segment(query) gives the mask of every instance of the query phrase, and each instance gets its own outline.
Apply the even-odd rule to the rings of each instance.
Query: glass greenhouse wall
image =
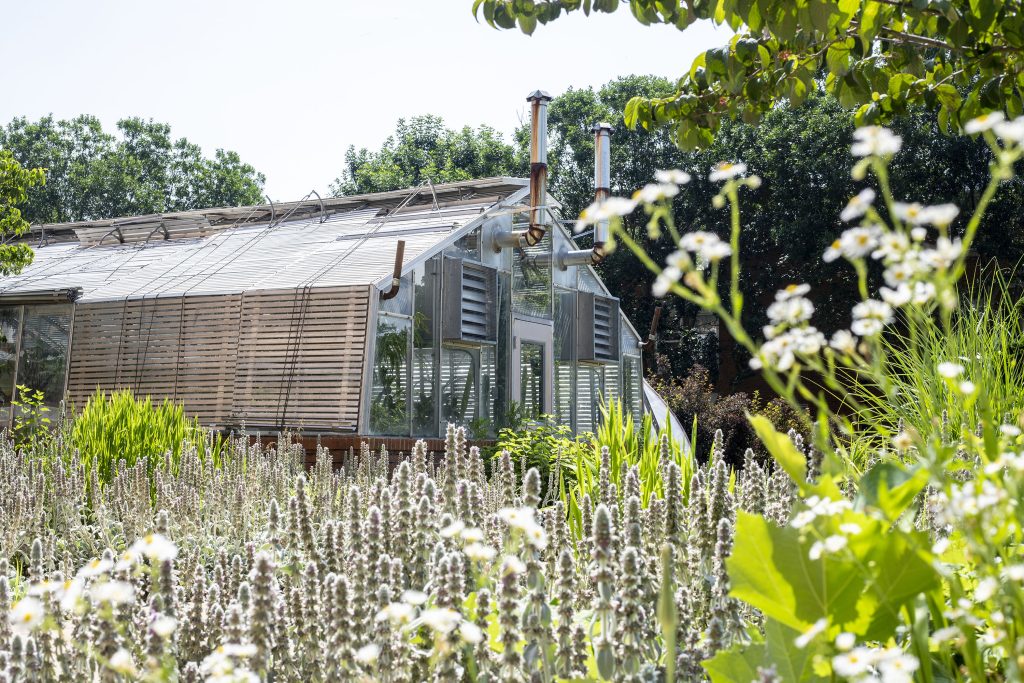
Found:
[[[10,425],[12,417],[12,400],[16,399],[16,387],[20,385],[42,392],[44,404],[52,408],[57,407],[63,398],[67,372],[73,310],[71,304],[37,304],[33,305],[0,305],[0,426]]]
[[[562,248],[577,249],[562,229],[552,229],[536,247],[495,253],[486,246],[479,228],[413,269],[403,280],[397,297],[380,302],[374,326],[372,381],[369,391],[369,432],[383,436],[440,437],[449,421],[467,427],[472,438],[493,438],[502,427],[548,414],[577,433],[593,432],[601,421],[601,406],[612,398],[621,399],[638,426],[642,415],[642,370],[639,338],[620,316],[617,300],[611,297],[588,267],[553,268],[552,255]],[[547,332],[547,343],[517,332],[524,324]]]

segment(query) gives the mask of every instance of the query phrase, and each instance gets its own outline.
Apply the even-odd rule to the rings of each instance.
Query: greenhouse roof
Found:
[[[525,193],[529,181],[513,178],[491,178],[367,195],[262,206],[190,211],[110,220],[50,225],[33,230],[33,239],[39,239],[34,262],[18,276],[0,279],[0,296],[69,288],[80,288],[79,301],[93,301],[231,293],[260,290],[331,287],[378,283],[391,277],[398,239],[404,240],[406,266],[437,251],[477,224],[492,210],[517,200]]]

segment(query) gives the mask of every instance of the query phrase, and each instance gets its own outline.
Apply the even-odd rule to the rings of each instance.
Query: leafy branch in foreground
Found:
[[[948,132],[985,111],[1004,110],[1011,116],[1024,115],[1024,103],[1019,92],[1024,76],[1024,14],[1019,1],[973,0],[945,0],[938,2],[887,0],[722,0],[715,2],[696,0],[546,0],[474,0],[473,14],[495,28],[510,29],[517,26],[526,34],[573,11],[612,13],[627,3],[635,19],[644,25],[668,24],[685,32],[696,20],[709,20],[737,31],[726,45],[700,53],[678,83],[675,94],[662,98],[634,98],[626,107],[626,123],[646,127],[668,124],[675,126],[677,143],[685,149],[708,145],[724,117],[755,121],[784,99],[798,106],[816,88],[815,81],[824,73],[824,87],[847,107],[857,107],[858,125],[884,122],[923,104],[938,110],[940,126]]]

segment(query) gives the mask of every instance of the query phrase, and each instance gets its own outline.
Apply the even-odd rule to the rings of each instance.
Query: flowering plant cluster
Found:
[[[785,672],[786,681],[1016,680],[1024,675],[1022,518],[1019,504],[1024,473],[1019,407],[1001,402],[998,394],[974,379],[963,358],[937,356],[921,337],[951,335],[966,296],[958,286],[968,269],[968,256],[984,211],[1024,153],[1024,117],[1010,121],[995,112],[970,121],[964,130],[983,137],[992,152],[991,177],[972,216],[958,224],[959,208],[952,204],[924,205],[892,196],[888,173],[903,141],[890,130],[876,125],[857,129],[854,139],[852,176],[867,185],[842,209],[841,219],[850,225],[823,254],[824,261],[846,260],[856,273],[860,300],[851,310],[849,327],[828,338],[813,326],[815,295],[806,284],[793,283],[765,302],[768,324],[757,334],[744,328],[744,299],[740,284],[740,192],[761,186],[742,163],[721,163],[710,170],[711,180],[723,183],[714,205],[730,210],[729,240],[707,231],[682,232],[675,225],[670,203],[690,178],[667,171],[627,203],[614,204],[613,233],[655,273],[654,296],[676,295],[716,313],[773,390],[796,407],[812,407],[803,432],[812,436],[819,463],[810,463],[789,436],[776,432],[764,417],[749,418],[766,448],[799,488],[793,515],[779,527],[741,511],[736,518],[736,544],[728,563],[733,596],[765,617],[748,625],[747,641],[720,652],[703,664],[712,680],[762,680]],[[930,366],[935,400],[923,401],[917,425],[869,419],[877,402],[915,402],[896,355]],[[663,265],[655,263],[622,227],[622,217],[643,206],[652,239],[670,238],[676,248]],[[951,425],[947,414],[966,414],[965,405],[978,417],[978,424]],[[1005,349],[977,364],[1007,362]]]
[[[539,471],[517,466],[524,454],[499,453],[488,475],[478,449],[467,447],[465,430],[450,427],[443,456],[430,458],[422,441],[407,457],[364,449],[337,460],[320,448],[315,466],[307,471],[301,449],[282,441],[270,449],[244,439],[226,441],[219,468],[186,446],[179,460],[169,452],[151,473],[145,461],[117,467],[109,484],[99,484],[57,438],[41,449],[19,452],[6,440],[0,445],[0,656],[0,681],[452,681],[687,680],[703,676],[701,661],[749,639],[748,628],[763,621],[762,613],[731,596],[729,564],[737,517],[748,515],[776,528],[789,520],[795,490],[782,468],[764,469],[753,461],[740,473],[719,461],[695,467],[685,483],[678,463],[666,457],[659,465],[664,489],[644,497],[639,466],[624,464],[615,477],[607,448],[599,455],[595,485],[580,500],[581,532],[573,531],[564,502],[544,503]]]

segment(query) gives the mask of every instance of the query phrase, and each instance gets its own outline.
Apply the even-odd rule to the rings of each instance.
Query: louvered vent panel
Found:
[[[474,267],[468,264],[464,264],[462,282],[462,318],[461,325],[462,339],[468,341],[483,341],[491,339],[489,307],[488,305],[489,281],[493,279],[493,272],[488,273],[485,269]]]
[[[496,271],[491,268],[454,258],[444,258],[444,310],[442,335],[445,340],[468,342],[491,342],[496,340],[496,325],[495,308],[491,303],[496,297]]]
[[[619,309],[617,300],[598,296],[591,293],[579,291],[578,299],[577,353],[580,361],[617,361],[619,356]]]

